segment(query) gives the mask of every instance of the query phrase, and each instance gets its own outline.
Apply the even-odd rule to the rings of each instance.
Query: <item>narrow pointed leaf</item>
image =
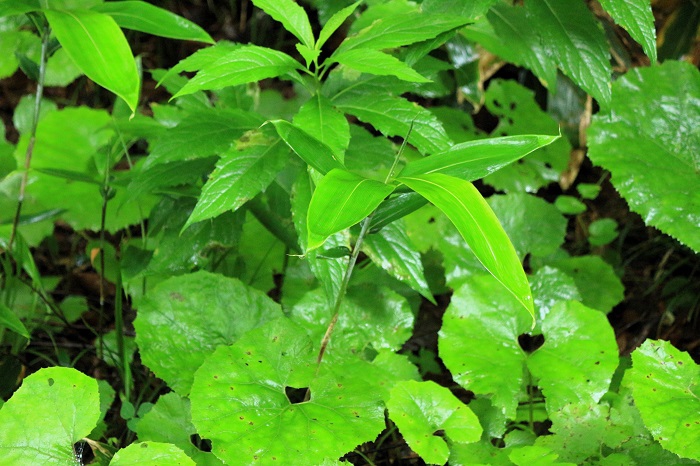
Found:
[[[401,172],[399,176],[410,176],[418,174],[439,173],[471,181],[484,177],[538,149],[550,144],[560,136],[523,135],[470,141],[453,146],[449,149],[409,163]]]
[[[134,112],[138,104],[140,84],[139,74],[129,45],[117,23],[109,15],[87,10],[75,10],[67,11],[45,10],[44,13],[50,24],[51,28],[68,55],[89,78],[122,98]]]
[[[375,215],[373,216],[370,228],[370,232],[374,232],[380,229],[394,221],[399,219],[413,212],[427,204],[427,200],[420,194],[413,192],[399,194],[386,200],[378,207]]]
[[[253,4],[262,10],[284,26],[284,28],[296,37],[306,46],[310,48],[314,48],[314,39],[309,19],[305,11],[302,7],[292,0],[253,0]]]
[[[527,278],[513,246],[494,213],[474,186],[469,182],[438,173],[397,178],[397,180],[422,195],[447,215],[484,267],[523,305],[534,318],[533,300]]]
[[[600,2],[604,9],[611,15],[615,22],[627,30],[634,40],[636,40],[642,47],[645,53],[650,59],[651,63],[656,63],[657,59],[655,20],[652,11],[650,0],[601,0]]]
[[[299,63],[287,54],[267,48],[253,45],[246,45],[233,50],[209,65],[203,68],[178,92],[172,97],[175,98],[202,90],[214,90],[280,76],[300,67]]]
[[[325,176],[319,183],[314,192],[309,206],[308,217],[308,249],[315,249],[322,245],[328,236],[356,224],[366,217],[394,190],[394,186],[388,185],[377,181],[364,178],[344,170],[334,169]]]
[[[316,44],[316,48],[320,49],[332,35],[358,7],[362,0],[360,0],[336,12],[325,24],[319,34]]]
[[[30,335],[27,329],[21,321],[15,314],[11,309],[1,302],[0,303],[0,326],[8,329],[30,340]]]
[[[197,41],[214,44],[214,41],[209,34],[196,24],[167,10],[163,9],[142,1],[120,1],[118,2],[107,2],[96,6],[93,10],[109,15],[116,21],[119,26],[128,29],[135,30],[158,36],[176,39]]]
[[[358,48],[349,50],[333,55],[331,59],[334,61],[361,72],[378,75],[391,75],[406,81],[423,83],[431,81],[420,74],[400,60],[388,54],[375,50],[367,48]]]
[[[297,155],[309,165],[323,174],[327,173],[334,169],[342,169],[344,168],[340,158],[330,147],[305,131],[284,120],[275,120],[270,122],[272,123],[280,136]]]

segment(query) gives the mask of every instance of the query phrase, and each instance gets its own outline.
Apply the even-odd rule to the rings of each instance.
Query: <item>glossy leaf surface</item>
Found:
[[[274,19],[282,24],[286,30],[290,32],[301,41],[301,43],[310,48],[314,48],[314,38],[309,19],[304,9],[293,0],[253,0],[253,4],[268,14]]]
[[[437,430],[444,430],[444,435],[453,442],[462,443],[477,442],[481,438],[482,428],[475,414],[446,388],[431,381],[422,382],[406,381],[397,384],[391,391],[391,397],[387,404],[390,417],[397,426],[409,446],[429,464],[445,464],[449,455],[449,449],[444,439],[434,435]]]
[[[528,282],[514,248],[496,216],[476,188],[469,182],[438,173],[431,174],[397,178],[398,180],[423,196],[440,209],[451,220],[476,256],[484,266],[528,311],[534,317],[533,301]]]
[[[137,341],[143,362],[161,378],[166,381],[172,389],[183,396],[189,393],[195,371],[215,349],[219,345],[232,343],[246,332],[282,315],[280,307],[261,292],[249,288],[238,280],[200,271],[193,274],[170,278],[158,284],[140,304],[138,316],[134,323],[137,334]]]
[[[156,464],[159,466],[196,466],[196,463],[190,458],[179,448],[172,444],[147,441],[145,442],[134,443],[116,452],[109,464],[111,466],[135,466],[143,464]]]
[[[613,184],[628,202],[632,210],[640,214],[646,223],[669,234],[696,251],[700,251],[700,236],[697,229],[700,223],[700,134],[692,129],[700,126],[700,72],[694,67],[682,62],[666,61],[664,65],[634,70],[615,82],[611,115],[595,116],[589,132],[589,155],[594,163],[603,166],[611,172]]]
[[[366,73],[377,75],[390,75],[406,81],[422,83],[430,81],[400,60],[388,54],[375,50],[367,48],[356,48],[333,55],[332,60],[355,70]]]
[[[298,156],[308,164],[324,175],[334,169],[342,169],[343,167],[340,156],[326,144],[300,128],[284,120],[273,120],[272,123],[280,136]]]
[[[2,407],[0,413],[0,454],[3,464],[63,466],[67,464],[74,464],[73,444],[89,434],[96,425],[100,417],[99,395],[97,381],[71,368],[53,367],[42,369],[24,379],[22,385]]]
[[[139,101],[140,79],[130,47],[117,23],[109,15],[87,10],[77,10],[67,11],[45,10],[44,13],[50,24],[53,32],[70,57],[89,78],[122,98],[134,113]]]
[[[645,53],[649,58],[652,63],[656,63],[657,59],[656,42],[656,33],[651,5],[648,0],[601,0],[601,4],[606,11],[611,15],[615,22],[625,28],[636,41],[642,45]]]

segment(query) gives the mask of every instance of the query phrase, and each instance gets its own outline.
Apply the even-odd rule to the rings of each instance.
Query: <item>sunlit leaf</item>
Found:
[[[190,458],[179,448],[172,444],[147,441],[132,444],[127,447],[116,452],[109,464],[111,466],[135,466],[141,464],[156,464],[160,466],[196,466],[196,463]]]
[[[314,48],[314,38],[309,19],[304,9],[293,0],[252,0],[254,5],[270,15],[274,19],[282,24],[284,28],[296,37],[306,46],[310,48]]]
[[[420,74],[400,60],[388,54],[376,50],[365,48],[357,48],[338,53],[333,55],[331,59],[336,62],[361,72],[378,75],[390,75],[406,81],[422,83],[431,81]]]
[[[342,164],[343,160],[342,155],[348,147],[350,140],[350,128],[347,119],[331,105],[330,101],[319,92],[313,96],[302,106],[294,117],[293,124],[303,130],[331,148],[332,152]]]
[[[343,169],[341,156],[332,149],[326,144],[300,128],[284,120],[273,120],[272,123],[280,136],[298,156],[308,164],[324,175],[334,169]]]

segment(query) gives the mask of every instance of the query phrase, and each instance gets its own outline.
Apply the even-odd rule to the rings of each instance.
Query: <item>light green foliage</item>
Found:
[[[232,343],[247,331],[281,315],[280,307],[260,292],[250,289],[237,280],[205,272],[198,272],[193,274],[170,278],[156,286],[139,304],[139,314],[134,323],[137,333],[137,341],[143,362],[160,377],[168,382],[171,388],[182,395],[189,393],[194,373],[204,360],[219,345]]]
[[[341,152],[334,149],[329,146],[304,130],[284,120],[273,120],[272,123],[280,136],[295,153],[305,162],[323,174],[327,173],[334,169],[343,169],[342,158]]]
[[[570,215],[577,215],[585,212],[587,208],[585,204],[576,198],[572,196],[566,195],[559,195],[556,199],[554,204],[562,213]]]
[[[343,154],[348,147],[350,140],[350,127],[345,117],[333,107],[329,100],[319,93],[311,97],[299,110],[294,117],[294,124],[307,133],[315,135],[317,139],[331,148],[333,154]],[[343,158],[339,156],[338,158],[341,162]]]
[[[444,464],[449,455],[449,448],[443,439],[433,434],[437,431],[444,430],[445,437],[453,442],[462,443],[471,443],[479,440],[482,429],[475,414],[447,389],[429,381],[425,382],[408,381],[395,385],[391,392],[391,397],[387,404],[391,419],[395,422],[409,446],[429,464]]]
[[[194,466],[197,464],[191,459],[179,448],[171,444],[152,442],[148,442],[134,443],[125,448],[118,451],[110,462],[109,466],[136,466],[142,464],[156,464],[160,466]]]
[[[581,301],[582,299],[574,279],[560,270],[545,265],[530,277],[530,284],[532,291],[537,312],[536,317],[536,331],[541,331],[540,325],[553,306],[559,301]]]
[[[405,81],[422,83],[431,81],[426,78],[404,63],[391,55],[372,49],[357,48],[338,53],[333,56],[333,60],[352,69],[362,72],[378,75],[385,75],[394,76]]]
[[[635,401],[645,425],[659,443],[667,449],[685,458],[691,458],[700,461],[700,446],[697,441],[700,435],[700,372],[690,356],[677,350],[669,342],[648,340],[632,354],[633,366],[628,372],[629,382],[633,389]]]
[[[591,245],[598,246],[609,244],[617,238],[618,234],[618,225],[615,220],[608,218],[600,219],[593,222],[589,225],[589,241]]]
[[[700,106],[689,103],[700,99],[700,72],[692,66],[679,62],[667,61],[662,66],[632,70],[613,85],[613,100],[611,114],[595,116],[589,132],[589,154],[593,162],[611,171],[613,184],[628,202],[632,210],[640,214],[646,223],[661,229],[696,251],[700,251],[700,237],[697,233],[697,227],[700,222],[700,176],[697,171],[700,164],[700,135],[687,129],[700,126]]]
[[[10,465],[26,465],[35,464],[63,466],[74,463],[73,444],[89,434],[100,418],[100,408],[97,381],[71,368],[53,367],[42,369],[24,380],[22,385],[0,410],[0,453],[3,463]]]

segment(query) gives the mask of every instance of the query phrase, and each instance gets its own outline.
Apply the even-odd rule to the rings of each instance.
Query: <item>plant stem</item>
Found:
[[[28,182],[28,175],[36,139],[36,134],[43,95],[50,35],[50,27],[44,24],[42,34],[41,51],[39,67],[39,76],[35,98],[34,108],[30,138],[25,155],[24,171],[22,176],[18,198],[18,202],[14,217],[8,245],[8,251],[12,252],[12,246],[18,229],[21,212]]]

